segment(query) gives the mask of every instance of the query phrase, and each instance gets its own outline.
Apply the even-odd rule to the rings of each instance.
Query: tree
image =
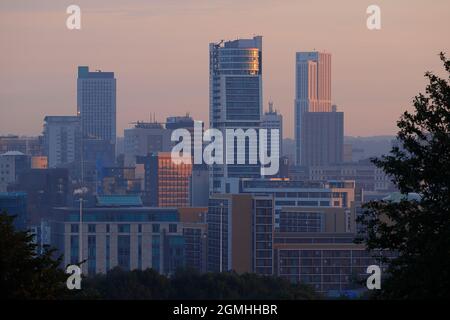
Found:
[[[85,279],[81,292],[77,293],[77,298],[86,299],[144,299],[159,300],[163,299],[182,300],[206,300],[219,299],[224,300],[237,299],[312,299],[320,297],[312,289],[304,285],[291,283],[284,279],[260,276],[255,274],[238,274],[234,272],[212,273],[201,273],[192,269],[180,269],[169,278],[151,269],[143,270],[125,271],[115,267],[105,275],[98,275]]]
[[[387,276],[382,283],[381,291],[377,296],[382,298],[395,299],[450,298],[450,85],[450,62],[442,52],[440,56],[444,66],[446,78],[441,78],[430,72],[425,73],[428,83],[425,94],[419,93],[413,100],[413,112],[405,111],[397,123],[399,130],[397,135],[398,145],[393,147],[390,154],[372,160],[376,165],[389,175],[403,196],[399,201],[381,201],[371,202],[365,205],[365,214],[358,220],[368,228],[363,238],[369,250],[389,250],[397,253],[396,257],[388,262]],[[417,193],[420,199],[412,200],[409,196],[413,193]]]
[[[53,249],[45,248],[43,254],[36,254],[36,245],[32,242],[33,236],[28,232],[15,230],[13,224],[14,216],[7,215],[6,213],[0,213],[0,288],[1,286],[0,297],[3,299],[56,299],[64,297],[68,291],[65,286],[65,282],[67,278],[63,270],[59,268],[61,262],[61,258],[53,259]]]

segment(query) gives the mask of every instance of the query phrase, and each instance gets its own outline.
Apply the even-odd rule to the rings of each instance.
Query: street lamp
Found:
[[[223,227],[223,202],[221,202],[220,205],[221,209],[220,220],[220,257],[219,261],[220,264],[219,271],[222,272],[223,266],[222,268],[223,252],[223,237],[222,233]]]
[[[83,200],[83,195],[87,193],[88,189],[86,187],[82,187],[80,188],[75,190],[73,194],[76,195],[80,195],[80,197],[78,201],[80,202],[79,209],[79,254],[80,268],[82,271],[82,267],[81,265],[83,261],[83,246],[82,248],[83,243],[82,238],[83,234],[82,233],[83,213]]]

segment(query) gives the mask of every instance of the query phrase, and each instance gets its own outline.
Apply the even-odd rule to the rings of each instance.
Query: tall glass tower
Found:
[[[296,52],[296,75],[295,98],[295,120],[296,164],[301,166],[302,152],[302,141],[301,132],[302,114],[306,112],[332,112],[331,97],[331,54],[314,51],[312,52]]]
[[[225,129],[244,129],[253,128],[258,129],[260,125],[262,109],[262,36],[256,36],[251,39],[244,39],[215,43],[211,43],[209,47],[210,53],[210,127],[222,130],[225,146],[226,142]],[[246,164],[213,165],[210,171],[210,193],[228,193],[233,184],[235,185],[240,178],[260,178],[260,165],[250,165],[246,158]],[[251,146],[246,140],[246,154],[248,158],[250,148],[257,148],[256,144]]]

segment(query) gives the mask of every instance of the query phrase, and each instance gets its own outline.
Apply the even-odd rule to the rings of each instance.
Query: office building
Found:
[[[245,130],[249,128],[259,129],[262,111],[262,36],[256,36],[251,39],[241,39],[210,44],[210,80],[209,84],[210,100],[209,116],[210,120],[210,127],[221,130],[224,137],[224,145],[226,144],[225,129],[234,129],[239,128]],[[239,177],[260,178],[260,165],[250,164],[247,158],[245,164],[231,164],[210,166],[210,193],[228,193],[228,179]],[[257,150],[257,143],[250,143],[246,138],[246,151],[247,157],[250,150]]]
[[[0,192],[4,192],[8,191],[8,186],[15,184],[18,180],[19,175],[23,172],[29,169],[31,165],[30,157],[18,151],[8,151],[0,155]]]
[[[301,283],[310,285],[318,292],[328,297],[357,297],[366,292],[367,267],[373,264],[385,267],[379,259],[381,257],[380,252],[373,251],[369,252],[364,244],[355,244],[354,240],[357,232],[356,217],[356,211],[354,207],[350,210],[343,208],[323,208],[306,207],[302,208],[284,208],[280,217],[288,223],[281,223],[286,226],[274,234],[274,275],[284,278],[294,283]],[[392,252],[383,251],[383,256],[388,258],[393,256]]]
[[[189,189],[190,178],[192,174],[192,164],[188,158],[182,163],[177,163],[172,160],[171,153],[166,152],[152,153],[146,157],[142,157],[138,158],[138,163],[143,163],[145,168],[145,180],[144,203],[146,205],[157,207],[189,207],[190,204]]]
[[[171,131],[166,129],[161,123],[155,122],[137,122],[133,128],[127,129],[124,130],[124,147],[125,161],[124,165],[131,167],[136,165],[136,157],[142,157],[155,152],[171,152]]]
[[[268,195],[232,194],[215,194],[210,197],[207,217],[208,225],[208,270],[212,272],[222,272],[234,270],[239,273],[251,272],[263,275],[273,275],[273,249],[274,216],[273,197]]]
[[[46,116],[44,119],[44,144],[45,154],[48,158],[48,164],[50,168],[54,168],[64,166],[79,160],[81,131],[80,122],[80,118],[76,116]]]
[[[189,115],[189,114],[184,115],[186,116],[171,116],[166,118],[166,129],[170,130],[171,131],[182,128],[187,129],[190,133],[193,138],[194,132],[194,120]]]
[[[100,172],[99,178],[100,184],[100,189],[98,193],[102,195],[123,195],[127,194],[140,195],[144,191],[141,188],[142,183],[140,178],[136,178],[135,171],[135,167],[103,167]]]
[[[170,133],[177,129],[186,129],[190,133],[191,137],[191,148],[190,150],[192,158],[195,152],[203,153],[203,143],[196,145],[194,140],[195,130],[195,121],[187,114],[184,116],[175,116],[167,117],[166,122],[166,129],[170,131]],[[204,124],[202,121],[201,126],[201,132],[197,132],[203,137],[204,128]],[[175,141],[171,145],[176,145],[179,141]]]
[[[279,157],[281,158],[283,154],[282,146],[283,144],[283,118],[281,114],[276,111],[273,107],[273,103],[271,100],[269,103],[269,109],[262,117],[261,124],[261,128],[267,129],[269,133],[271,129],[277,129],[279,132]],[[270,133],[267,137],[267,144],[269,152],[271,147],[271,137]]]
[[[329,181],[323,182],[301,181],[297,181],[277,179],[264,180],[258,179],[242,179],[240,182],[239,193],[244,194],[265,195],[269,195],[273,196],[274,202],[274,227],[276,231],[289,226],[282,226],[287,220],[281,220],[281,214],[282,210],[286,209],[302,207],[329,208],[344,208],[349,212],[355,199],[355,185],[353,181]]]
[[[51,208],[66,205],[69,197],[69,184],[68,169],[64,168],[53,168],[49,169],[30,169],[23,172],[19,175],[18,183],[16,183],[13,191],[22,191],[27,193],[27,209],[28,223],[31,225],[35,225],[39,224],[43,218],[45,220],[51,218]]]
[[[344,113],[333,110],[332,112],[305,112],[302,117],[301,135],[302,139],[302,143],[301,162],[302,166],[315,166],[339,164],[343,162],[343,148],[344,126]]]
[[[368,160],[366,160],[353,163],[345,163],[333,165],[321,166],[312,166],[308,168],[309,175],[309,179],[315,181],[340,180],[351,180],[355,181],[355,192],[357,201],[361,201],[362,192],[386,192],[395,190],[395,187],[391,181],[391,179],[382,169],[378,168]]]
[[[87,66],[78,66],[77,93],[77,109],[81,127],[82,137],[82,145],[81,164],[83,168],[82,178],[87,180],[87,183],[93,184],[96,178],[96,170],[104,166],[113,166],[115,162],[116,128],[116,80],[114,76],[114,72],[103,72],[99,70],[91,72]],[[91,186],[90,192],[95,192],[95,186]]]
[[[110,143],[115,145],[116,141],[116,80],[114,76],[114,72],[103,72],[99,70],[93,72],[89,71],[89,67],[85,66],[78,67],[77,92],[77,101],[78,113],[80,117],[83,137],[106,140]]]
[[[151,268],[163,274],[170,275],[178,268],[187,266],[197,268],[204,269],[204,257],[206,250],[206,225],[205,221],[206,208],[191,208],[187,209],[143,207],[142,202],[138,196],[112,196],[97,196],[95,207],[87,207],[83,209],[82,238],[82,257],[80,257],[79,242],[80,228],[78,207],[63,207],[54,209],[54,216],[51,228],[52,236],[52,245],[56,247],[60,253],[64,253],[64,265],[77,263],[82,259],[87,259],[87,263],[82,265],[84,275],[93,275],[97,273],[105,273],[113,268],[118,267],[124,270],[143,270]]]
[[[29,156],[40,156],[44,155],[43,144],[43,136],[33,137],[21,137],[14,135],[9,135],[7,136],[0,136],[0,154],[5,153],[11,151],[17,151]]]
[[[296,52],[296,74],[295,97],[295,130],[296,152],[296,165],[303,165],[301,162],[303,149],[302,145],[303,141],[302,136],[302,118],[304,113],[311,112],[331,112],[331,54],[316,51],[312,52]]]

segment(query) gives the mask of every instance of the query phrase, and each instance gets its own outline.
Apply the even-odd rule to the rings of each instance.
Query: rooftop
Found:
[[[100,195],[96,197],[96,206],[99,207],[141,207],[144,205],[140,196],[130,195]]]

